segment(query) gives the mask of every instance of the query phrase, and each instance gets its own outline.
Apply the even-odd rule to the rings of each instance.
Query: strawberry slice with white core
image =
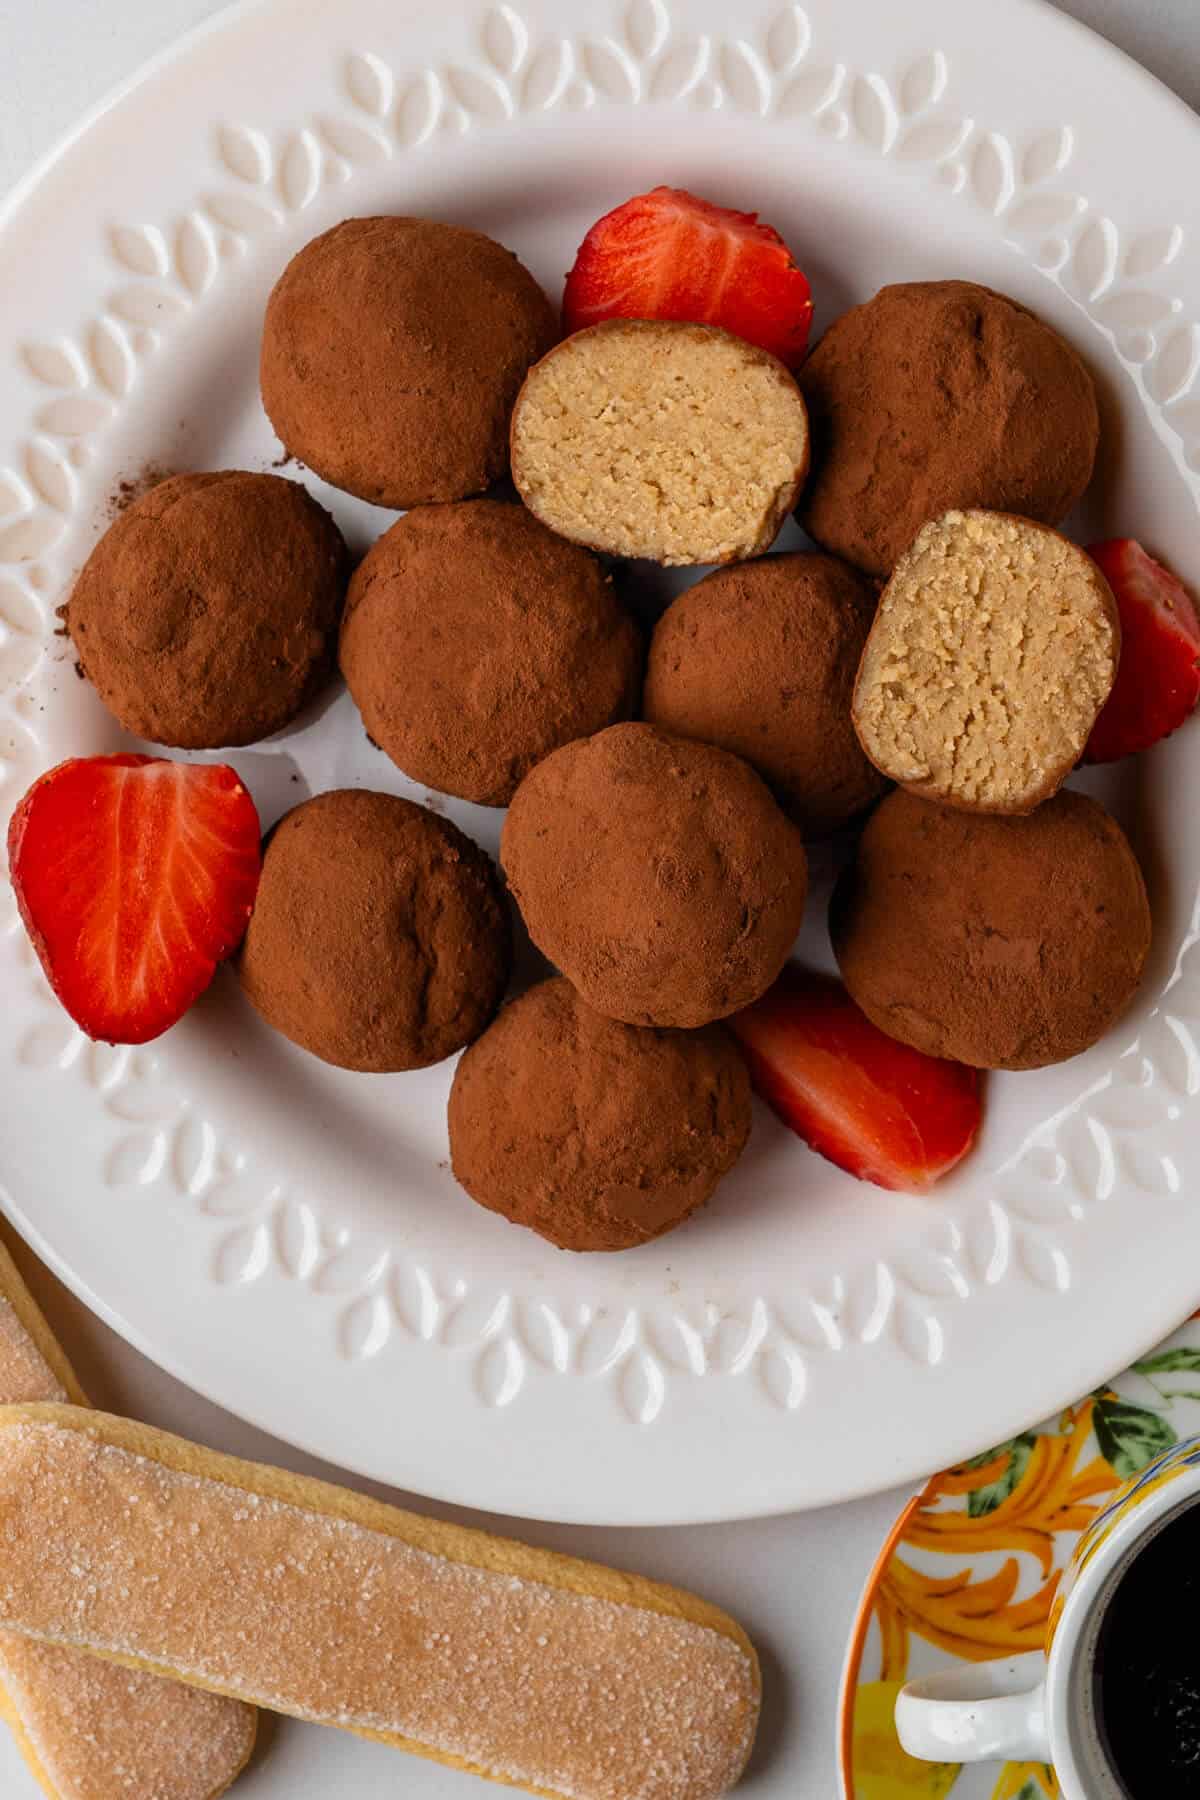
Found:
[[[260,824],[253,801],[235,771],[226,765],[185,764],[131,753],[65,760],[35,782],[13,814],[8,836],[10,873],[22,918],[55,995],[88,1036],[116,1043],[141,1043],[156,1037],[176,1022],[210,983],[218,963],[238,946],[249,922],[260,870]]]

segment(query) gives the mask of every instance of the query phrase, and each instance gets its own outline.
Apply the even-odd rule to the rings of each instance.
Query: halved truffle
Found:
[[[808,466],[808,426],[805,406],[792,375],[773,356],[720,329],[679,322],[612,320],[573,334],[530,371],[513,410],[512,476],[529,509],[560,535],[606,553],[676,565],[731,561],[769,548],[795,501]]]
[[[924,526],[900,560],[882,595],[854,686],[853,720],[864,749],[878,769],[911,792],[972,811],[1026,813],[1055,792],[1081,758],[1093,725],[1115,679],[1120,647],[1119,614],[1104,575],[1089,555],[1046,526],[1009,515],[977,511],[948,513]]]

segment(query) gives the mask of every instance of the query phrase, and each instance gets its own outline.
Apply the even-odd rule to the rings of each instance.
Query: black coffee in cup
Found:
[[[1094,1677],[1095,1712],[1111,1763],[1131,1800],[1200,1800],[1200,1508],[1186,1508],[1150,1539],[1130,1563],[1107,1604],[1100,1626]]]

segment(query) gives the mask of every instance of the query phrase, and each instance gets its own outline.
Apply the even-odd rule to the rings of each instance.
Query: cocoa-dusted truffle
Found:
[[[310,242],[289,263],[267,302],[259,376],[265,409],[285,448],[331,484],[379,505],[395,508],[459,499],[483,490],[507,471],[509,416],[526,370],[553,345],[558,333],[555,312],[533,278],[512,253],[479,231],[407,216],[348,219]]]
[[[855,673],[875,610],[875,588],[847,565],[827,555],[791,553],[763,557],[717,570],[676,599],[661,618],[651,640],[643,710],[646,718],[677,734],[714,743],[745,758],[772,787],[785,809],[807,834],[824,834],[846,823],[879,796],[888,784],[863,753],[853,728],[850,705]]]
[[[799,508],[802,521],[817,542],[868,572],[885,577],[924,522],[950,509],[976,507],[1014,512],[1049,524],[1057,524],[1080,498],[1091,476],[1100,430],[1093,380],[1077,353],[1051,328],[1015,301],[971,282],[942,281],[893,285],[833,323],[799,375],[813,431],[813,474]]]
[[[529,508],[557,534],[603,552],[673,564],[723,563],[768,549],[795,502],[810,460],[806,408],[792,374],[770,354],[718,328],[666,320],[613,319],[572,334],[531,370],[514,407],[512,422],[512,478]]]
[[[283,817],[268,838],[256,905],[237,964],[243,988],[266,1022],[324,1061],[352,1070],[380,1072],[419,1068],[437,1062],[473,1040],[491,1020],[506,985],[511,961],[510,929],[495,870],[484,852],[449,822],[400,797],[357,790],[335,790],[305,801]]]
[[[507,816],[502,839],[501,860],[532,939],[596,1010],[631,1024],[696,1027],[730,1014],[758,997],[777,976],[799,930],[808,880],[801,833],[784,816],[759,778],[742,760],[716,747],[672,736],[649,724],[629,722],[560,749],[537,766],[520,786]]]
[[[568,1250],[616,1251],[644,1243],[674,1228],[709,1198],[744,1148],[751,1126],[750,1083],[740,1050],[722,1026],[691,1032],[633,1027],[605,1017],[586,1005],[564,978],[544,981],[508,1005],[458,1064],[448,1106],[453,1173],[477,1202]]]
[[[641,635],[614,593],[610,578],[588,551],[557,538],[521,507],[482,499],[411,511],[380,538],[357,569],[351,584],[340,644],[341,667],[371,737],[407,775],[431,787],[482,804],[505,806],[529,769],[552,750],[630,715],[636,701],[641,669]]]
[[[971,811],[1026,813],[1055,792],[1077,764],[1115,677],[1120,643],[1120,619],[1109,584],[1092,558],[1053,529],[1026,519],[977,509],[947,514],[923,526],[884,589],[855,683],[852,716],[864,749],[878,768],[911,792]]]
[[[298,484],[269,474],[227,471],[174,476],[156,485],[120,515],[93,549],[62,612],[81,666],[121,725],[138,737],[185,750],[251,744],[290,723],[332,674],[337,629],[348,572],[345,544],[331,516]]]
[[[1030,1069],[1074,1057],[1100,1039],[1128,1005],[1140,981],[1151,938],[1150,911],[1138,862],[1118,824],[1092,799],[1065,788],[1028,816],[1006,817],[952,811],[898,790],[881,803],[863,832],[856,864],[841,878],[830,914],[834,946],[846,985],[859,1005],[882,1030],[922,1051],[983,1068]]]

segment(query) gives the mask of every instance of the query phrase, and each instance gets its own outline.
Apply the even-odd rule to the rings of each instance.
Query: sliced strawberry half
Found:
[[[260,869],[260,826],[256,808],[235,770],[227,766],[186,764],[132,754],[65,760],[36,781],[15,810],[7,837],[10,873],[24,923],[59,1002],[88,1036],[116,1043],[143,1043],[161,1034],[179,1019],[211,981],[218,963],[235,949],[244,935],[253,905]]]
[[[791,367],[799,364],[805,353],[813,309],[809,284],[779,233],[750,214],[721,208],[680,189],[661,186],[629,200],[600,219],[586,234],[566,283],[562,312],[568,333],[610,318],[681,320],[717,325],[773,353]]]
[[[888,1189],[923,1192],[960,1161],[974,1143],[981,1119],[980,1083],[977,1070],[925,1055],[884,1035],[861,1011],[838,980],[790,964],[763,998],[727,1021],[744,1048],[755,1088],[782,1120],[814,1150],[854,1176]]]
[[[1148,748],[1178,728],[1196,707],[1200,694],[1200,621],[1189,593],[1172,573],[1152,558],[1135,539],[1108,540],[1088,547],[1113,590],[1121,618],[1122,642],[1116,681],[1094,725],[1085,753],[1085,762],[1107,762]]]

